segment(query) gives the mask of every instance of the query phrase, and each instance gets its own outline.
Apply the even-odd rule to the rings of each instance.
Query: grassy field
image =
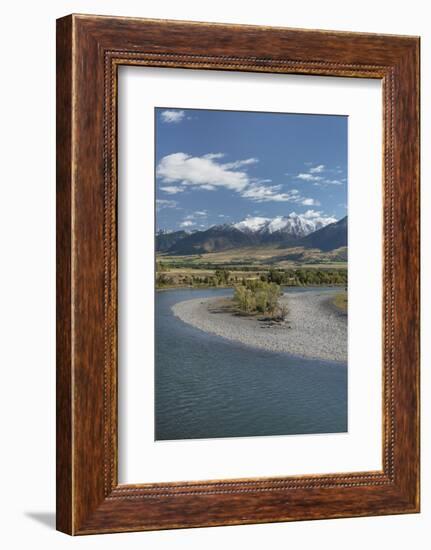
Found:
[[[266,247],[248,247],[213,253],[183,256],[172,256],[160,254],[157,259],[172,267],[180,267],[184,266],[201,269],[207,266],[211,268],[218,266],[231,269],[235,267],[266,268],[276,267],[278,269],[300,267],[307,265],[319,267],[347,267],[347,248],[343,247],[326,253],[316,249],[306,249],[302,247],[287,248],[283,249],[278,246]]]

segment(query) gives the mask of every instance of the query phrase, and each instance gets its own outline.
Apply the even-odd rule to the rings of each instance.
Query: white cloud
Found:
[[[300,173],[296,176],[296,179],[299,179],[305,181],[309,181],[313,182],[322,180],[323,179],[322,176],[317,176],[310,173]]]
[[[310,168],[309,171],[310,174],[320,173],[324,171],[325,167],[325,165],[321,164]]]
[[[307,219],[315,221],[313,222],[321,223],[325,225],[336,222],[338,220],[334,217],[325,215],[322,211],[317,211],[312,209],[308,209],[305,213],[301,214],[301,217]]]
[[[164,208],[176,208],[178,203],[176,202],[178,201],[162,199],[157,199],[156,202],[156,210],[158,211]]]
[[[301,214],[302,217],[306,219],[312,219],[318,221],[325,221],[328,223],[332,223],[338,220],[334,217],[325,215],[322,211],[317,211],[312,209],[308,209],[305,213]]]
[[[250,179],[246,172],[234,169],[233,165],[237,165],[241,162],[241,166],[250,159],[226,164],[218,163],[221,154],[211,154],[200,157],[193,157],[182,152],[178,152],[166,156],[161,159],[157,167],[157,175],[164,183],[180,183],[183,185],[187,185],[199,187],[205,186],[205,190],[214,190],[211,188],[222,187],[236,191],[241,191],[250,183]]]
[[[213,185],[205,184],[200,186],[199,189],[210,191],[212,191],[216,190],[216,187]]]
[[[281,192],[281,185],[273,185],[271,186],[263,185],[259,182],[252,184],[240,194],[242,197],[251,199],[256,202],[291,202],[296,200],[298,193],[296,192]]]
[[[259,163],[258,159],[254,158],[248,158],[250,159],[241,160],[230,163],[227,163],[223,165],[226,169],[235,169],[252,164]]]
[[[306,198],[302,200],[301,199],[300,203],[305,206],[319,206],[320,204],[321,203],[317,200],[312,198]]]
[[[168,194],[175,194],[180,193],[184,191],[184,188],[183,188],[179,186],[166,186],[159,188],[163,191]]]
[[[203,158],[211,159],[215,159],[222,158],[226,155],[223,153],[208,153],[204,155],[203,154]]]
[[[315,204],[314,199],[307,199],[301,196],[297,189],[288,190],[283,193],[281,185],[274,185],[270,186],[262,185],[261,182],[256,182],[251,184],[247,189],[241,192],[241,196],[257,202],[289,202],[314,205]],[[308,203],[304,203],[304,201],[313,201]]]
[[[207,218],[208,214],[209,213],[205,210],[201,210],[203,211],[196,211],[190,214],[186,215],[180,225],[182,227],[186,227],[195,226],[199,221],[200,227],[203,227],[202,222]]]
[[[196,189],[210,191],[223,188],[239,193],[243,198],[258,202],[290,202],[312,206],[320,204],[314,199],[302,196],[298,189],[284,190],[281,185],[272,185],[270,179],[257,179],[250,176],[245,168],[258,162],[257,158],[251,158],[222,163],[223,153],[209,153],[199,157],[194,157],[181,151],[166,156],[161,159],[157,167],[156,174],[162,183],[161,189],[170,194],[178,193],[188,186]],[[320,181],[322,177],[311,174],[299,174],[297,178],[313,181]]]
[[[325,184],[338,185],[343,185],[343,181],[338,179],[326,179],[321,183]]]
[[[311,209],[310,209],[301,215],[303,216],[303,217],[308,219],[317,218],[321,216],[322,212]]]
[[[184,220],[184,221],[180,223],[180,227],[190,227],[194,225],[196,223],[190,220]]]
[[[298,173],[294,178],[304,181],[311,182],[314,186],[337,185],[342,185],[346,180],[345,178],[335,179],[331,179],[328,176],[329,173],[341,173],[338,166],[337,169],[328,168],[323,164],[312,166],[311,163],[305,163],[305,165],[310,166],[307,172]],[[321,174],[323,175],[316,175]]]
[[[184,118],[186,113],[182,110],[165,110],[161,112],[161,118],[162,122],[167,123],[177,123],[181,122]]]
[[[192,213],[187,215],[184,219],[187,220],[193,220],[197,218],[206,218],[208,214],[206,210],[202,210],[204,211],[196,211]]]

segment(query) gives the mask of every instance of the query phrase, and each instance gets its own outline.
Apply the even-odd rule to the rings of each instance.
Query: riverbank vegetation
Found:
[[[184,287],[202,288],[213,287],[229,287],[233,288],[250,280],[254,280],[286,286],[347,286],[347,246],[326,253],[315,249],[269,247],[248,247],[229,250],[221,252],[180,256],[170,255],[166,253],[157,253],[156,262],[156,289]]]
[[[332,303],[336,308],[338,310],[343,313],[347,313],[348,303],[348,297],[347,292],[340,292],[335,295],[332,299]]]
[[[272,282],[266,282],[259,280],[250,280],[242,284],[235,287],[233,301],[236,305],[241,313],[258,313],[267,314],[272,317],[276,317],[283,321],[286,316],[288,308],[284,305],[280,305],[279,300],[283,293],[280,286],[276,283]]]
[[[229,269],[215,265],[212,269],[182,269],[166,266],[162,262],[158,262],[156,274],[156,289],[184,287],[200,288],[229,287],[235,288],[239,285],[245,285],[250,281],[260,281],[264,283],[274,283],[280,286],[290,286],[294,287],[301,286],[347,286],[347,268],[308,268],[286,269],[272,268],[247,270],[243,268],[236,267]]]

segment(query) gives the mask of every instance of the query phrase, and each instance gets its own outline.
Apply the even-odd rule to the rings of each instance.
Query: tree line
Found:
[[[256,279],[266,283],[274,283],[281,286],[307,286],[332,285],[347,286],[348,278],[347,269],[316,269],[310,268],[288,269],[271,269],[266,272],[258,273],[253,277],[246,277],[234,271],[233,272],[222,268],[215,270],[212,275],[183,274],[172,274],[169,269],[157,270],[156,279],[156,288],[179,286],[204,287],[222,287],[242,285],[246,287],[247,281]]]

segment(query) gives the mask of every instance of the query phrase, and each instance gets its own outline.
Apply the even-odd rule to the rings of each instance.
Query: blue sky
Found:
[[[270,218],[288,215],[293,212],[309,217],[332,217],[339,219],[347,215],[347,116],[341,116],[185,109],[164,107],[155,109],[156,141],[156,229],[175,230],[201,230],[216,224],[236,222],[255,216]]]

